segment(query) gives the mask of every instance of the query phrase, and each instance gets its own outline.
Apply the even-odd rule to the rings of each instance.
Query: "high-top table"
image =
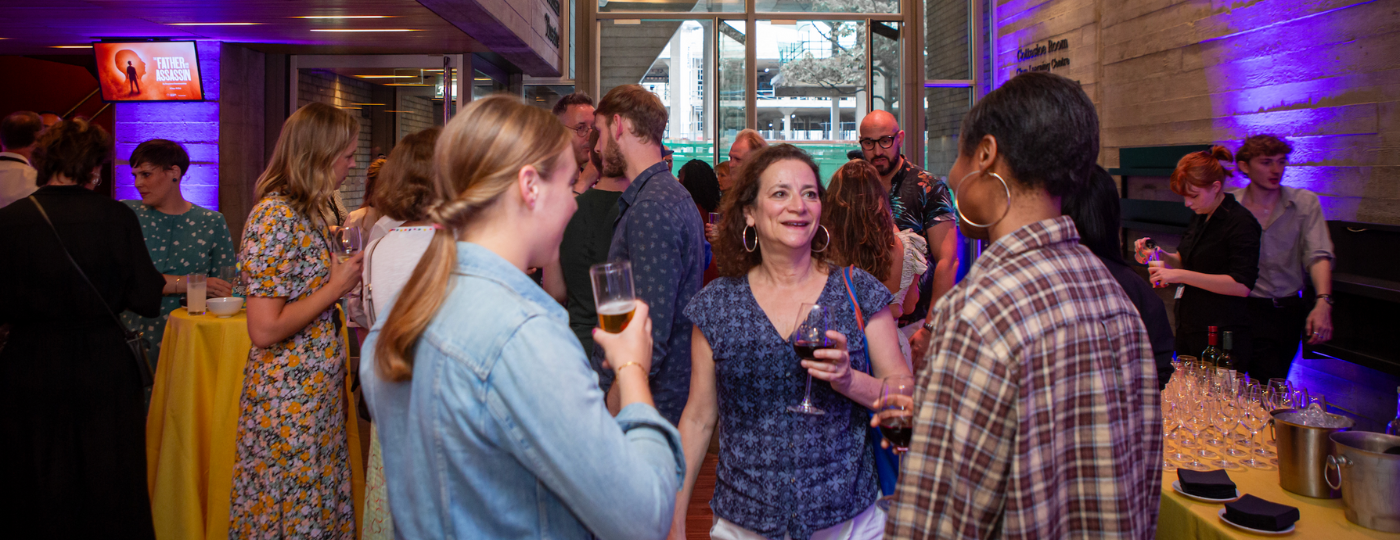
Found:
[[[223,540],[228,537],[230,500],[238,416],[246,363],[251,346],[245,311],[224,320],[209,314],[193,316],[181,307],[171,314],[164,334],[147,420],[147,474],[157,539]],[[353,495],[358,527],[362,510],[364,480],[355,401],[349,397],[351,375],[347,368],[345,394]]]

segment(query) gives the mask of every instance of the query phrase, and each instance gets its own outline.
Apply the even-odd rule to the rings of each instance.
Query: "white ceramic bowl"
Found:
[[[211,298],[206,300],[206,307],[211,313],[220,318],[228,318],[238,313],[242,306],[243,298],[239,297],[223,297],[221,298]]]

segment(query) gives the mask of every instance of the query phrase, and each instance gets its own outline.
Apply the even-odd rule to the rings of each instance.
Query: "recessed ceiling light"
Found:
[[[402,86],[419,87],[423,87],[434,86],[433,84],[413,83],[387,83],[382,86]]]
[[[348,105],[359,106],[384,106],[387,104],[381,103],[351,103]]]
[[[383,29],[344,29],[325,28],[321,29],[311,29],[312,32],[345,32],[343,33],[360,32],[414,32],[420,30],[414,29],[397,28]]]
[[[391,16],[369,15],[319,15],[317,16],[301,16],[293,17],[291,18],[308,19],[378,19],[391,18]]]
[[[420,78],[416,75],[356,75],[356,77],[367,79],[392,79],[415,78]]]
[[[169,23],[169,25],[176,26],[248,26],[259,25],[263,23],[249,22],[194,22],[190,23]]]
[[[359,110],[362,108],[358,107],[337,107],[346,110]],[[771,123],[770,126],[771,128]]]
[[[51,46],[51,48],[64,49],[85,49],[92,48],[92,45],[61,45],[59,46]]]

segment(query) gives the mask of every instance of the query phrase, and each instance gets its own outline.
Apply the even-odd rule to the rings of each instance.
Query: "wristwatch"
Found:
[[[934,331],[933,322],[932,320],[926,320],[922,327],[926,330],[930,332]]]
[[[1315,298],[1324,300],[1330,305],[1334,305],[1334,300],[1331,294],[1318,294]]]

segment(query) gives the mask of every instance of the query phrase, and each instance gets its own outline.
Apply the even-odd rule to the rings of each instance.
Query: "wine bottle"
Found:
[[[1203,364],[1213,370],[1218,369],[1222,354],[1219,347],[1218,334],[1218,326],[1208,326],[1208,345],[1201,355],[1201,360]]]
[[[1397,399],[1397,414],[1396,418],[1389,422],[1386,429],[1386,434],[1400,436],[1400,399]],[[1400,388],[1397,388],[1397,393],[1400,393]]]
[[[1222,344],[1223,352],[1220,357],[1219,364],[1217,370],[1218,375],[1222,377],[1227,388],[1232,388],[1237,377],[1236,371],[1235,360],[1232,354],[1234,335],[1234,331],[1224,331],[1222,337]]]

